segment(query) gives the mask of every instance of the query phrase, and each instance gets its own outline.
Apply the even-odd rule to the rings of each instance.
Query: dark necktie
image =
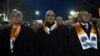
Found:
[[[84,25],[85,29],[89,30],[88,29],[88,24],[86,24]]]

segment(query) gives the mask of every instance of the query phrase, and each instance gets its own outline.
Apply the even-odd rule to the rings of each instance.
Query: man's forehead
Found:
[[[57,20],[62,20],[64,18],[60,17],[57,17]]]
[[[86,11],[82,11],[82,12],[79,13],[81,14],[90,14]]]
[[[12,13],[12,16],[20,16],[20,14],[16,12]]]
[[[12,11],[11,15],[15,15],[20,16],[22,15],[21,12],[17,11]]]
[[[48,10],[46,14],[54,14],[54,11],[50,10],[49,11]]]
[[[54,16],[54,12],[51,12],[51,11],[46,14],[49,15],[53,14]]]

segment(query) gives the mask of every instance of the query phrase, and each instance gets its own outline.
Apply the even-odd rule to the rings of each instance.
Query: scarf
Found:
[[[10,44],[11,53],[13,53],[14,42],[18,36],[18,35],[21,30],[21,26],[19,24],[16,28],[14,25],[11,29],[11,33]]]
[[[44,24],[43,23],[43,28],[46,33],[49,34],[51,34],[49,33],[57,28],[57,22],[54,23],[56,24],[53,24],[50,28],[48,27]]]
[[[87,34],[83,29],[79,23],[76,23],[75,28],[80,42],[83,49],[84,50],[91,48],[93,48],[98,49],[97,44],[97,36],[96,31],[93,25],[91,23],[92,27],[90,31],[90,35],[89,36]],[[90,36],[90,39],[89,37]]]

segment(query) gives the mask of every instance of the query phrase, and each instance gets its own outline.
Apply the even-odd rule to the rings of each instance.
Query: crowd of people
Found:
[[[15,9],[13,9],[10,15],[10,22],[6,23],[6,26],[4,26],[0,25],[0,27],[2,27],[0,31],[0,56],[100,56],[100,19],[96,19],[96,21],[91,15],[91,14],[84,10],[85,11],[80,11],[76,18],[70,16],[66,21],[60,16],[55,17],[55,14],[53,10],[48,10],[45,15],[45,21],[41,24],[34,20],[31,22],[30,26],[28,26],[24,24],[22,24],[23,19],[23,15],[19,10]]]

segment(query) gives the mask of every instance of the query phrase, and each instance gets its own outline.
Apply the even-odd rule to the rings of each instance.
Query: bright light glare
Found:
[[[39,15],[39,11],[36,11],[35,14],[38,15]]]
[[[71,11],[70,14],[73,15],[75,14],[75,11]]]

